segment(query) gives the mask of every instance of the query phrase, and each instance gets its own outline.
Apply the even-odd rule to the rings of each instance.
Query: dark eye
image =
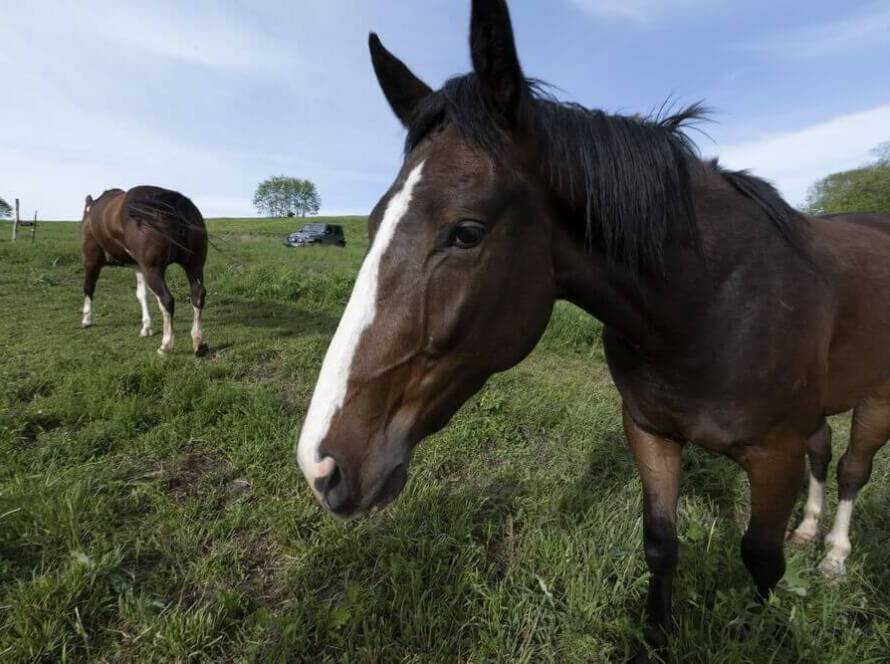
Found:
[[[451,245],[463,249],[470,249],[475,247],[481,243],[484,238],[487,229],[483,224],[473,221],[462,221],[457,224],[454,229],[451,236]]]

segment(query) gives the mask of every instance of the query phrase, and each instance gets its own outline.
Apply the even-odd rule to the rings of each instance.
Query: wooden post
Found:
[[[35,210],[31,234],[31,239],[33,245],[36,239],[36,234],[38,222],[38,212],[39,211]]]
[[[19,222],[19,200],[17,197],[15,200],[15,216],[13,222],[12,241],[16,241],[17,237],[17,230]]]

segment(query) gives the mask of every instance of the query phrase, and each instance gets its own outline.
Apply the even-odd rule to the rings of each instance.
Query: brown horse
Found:
[[[301,469],[324,508],[346,518],[393,499],[405,485],[412,450],[424,437],[441,428],[491,374],[513,367],[531,351],[545,330],[555,299],[568,299],[602,321],[608,365],[623,400],[623,425],[644,486],[644,555],[650,571],[646,635],[651,646],[664,648],[671,625],[671,594],[678,547],[676,523],[682,447],[690,442],[740,463],[750,479],[751,517],[740,551],[762,599],[784,574],[783,545],[809,453],[812,461],[811,496],[799,538],[813,537],[830,450],[825,416],[856,408],[851,444],[839,466],[841,502],[823,568],[840,574],[850,549],[848,530],[854,496],[869,478],[873,455],[890,435],[890,346],[885,341],[890,319],[890,220],[876,218],[807,218],[793,211],[765,181],[700,160],[683,127],[702,114],[697,106],[670,117],[651,120],[611,115],[552,100],[522,74],[505,0],[473,0],[470,42],[474,71],[432,91],[371,36],[371,58],[387,101],[409,131],[402,172],[369,217],[371,245],[324,361],[296,449]]]
[[[172,352],[174,343],[173,329],[174,299],[167,286],[165,276],[168,265],[177,262],[184,270],[191,285],[191,299],[194,312],[192,332],[194,353],[199,356],[205,352],[201,322],[205,299],[203,269],[207,254],[208,237],[202,214],[189,199],[178,192],[151,186],[140,186],[126,191],[115,189],[105,191],[97,200],[87,195],[81,227],[82,258],[85,271],[82,327],[92,327],[92,301],[99,273],[104,265],[131,265],[136,267],[137,286],[136,293],[142,312],[141,337],[153,335],[147,299],[147,288],[156,296],[163,318],[163,336],[159,354]]]

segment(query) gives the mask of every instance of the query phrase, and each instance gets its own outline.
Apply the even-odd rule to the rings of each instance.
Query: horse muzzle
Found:
[[[410,459],[410,446],[396,445],[392,451],[381,455],[380,459],[366,458],[364,464],[352,464],[345,455],[320,450],[327,474],[309,481],[320,503],[324,509],[339,518],[346,519],[354,518],[371,509],[383,507],[399,495],[407,482]]]

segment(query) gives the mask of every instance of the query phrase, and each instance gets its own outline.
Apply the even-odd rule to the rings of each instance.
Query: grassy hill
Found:
[[[521,366],[496,378],[461,410],[447,429],[419,447],[408,487],[397,503],[372,517],[342,525],[321,513],[296,467],[292,448],[326,347],[348,296],[368,240],[363,218],[343,218],[349,247],[292,250],[279,242],[299,221],[211,220],[215,246],[207,266],[206,359],[191,357],[187,306],[176,318],[177,348],[171,357],[157,357],[159,338],[141,339],[133,272],[108,268],[100,278],[94,305],[95,328],[79,329],[82,298],[77,223],[42,225],[36,243],[0,241],[0,660],[456,662],[619,662],[638,635],[647,576],[642,554],[640,487],[620,430],[619,400],[604,364],[597,323],[570,305],[560,304],[541,346]],[[685,457],[684,497],[681,503],[681,561],[675,603],[679,630],[673,646],[686,662],[880,662],[890,654],[890,456],[885,449],[856,508],[849,579],[836,585],[815,573],[821,545],[790,551],[789,572],[769,606],[761,613],[747,612],[754,592],[737,552],[747,506],[747,482],[732,463],[689,448]],[[188,290],[179,268],[171,268],[173,294],[184,305]],[[846,421],[835,422],[836,456],[846,443]]]

